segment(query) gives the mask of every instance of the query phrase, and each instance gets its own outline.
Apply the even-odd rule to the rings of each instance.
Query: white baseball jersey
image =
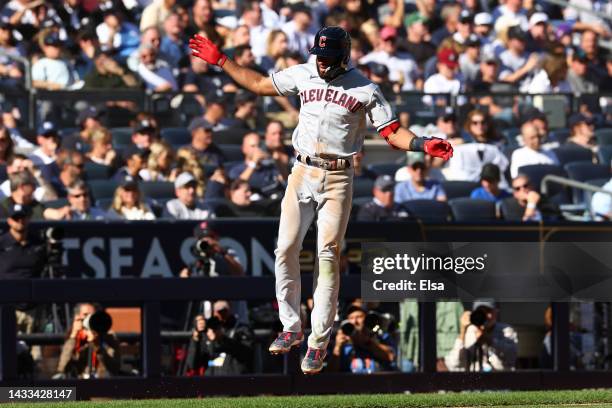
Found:
[[[364,136],[363,131],[366,125],[366,113],[378,131],[397,120],[389,103],[385,100],[379,87],[354,69],[350,69],[345,73],[328,82],[319,77],[315,63],[307,63],[294,66],[271,75],[273,84],[279,95],[287,96],[300,94],[301,104],[298,124],[293,133],[292,142],[295,149],[300,153],[315,157],[330,158],[349,157],[361,150]]]

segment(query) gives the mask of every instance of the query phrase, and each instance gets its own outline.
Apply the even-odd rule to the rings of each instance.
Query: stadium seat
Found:
[[[591,150],[585,148],[579,147],[567,146],[564,146],[553,149],[553,152],[556,156],[561,166],[571,162],[583,161],[592,162],[593,155]]]
[[[149,181],[147,182],[140,182],[139,185],[141,191],[144,197],[152,199],[167,199],[175,197],[175,190],[173,182],[159,181]]]
[[[558,129],[550,131],[548,141],[553,142],[557,142],[561,145],[563,145],[566,141],[570,135],[570,130],[568,129]]]
[[[187,128],[181,127],[170,127],[161,129],[160,134],[161,138],[171,145],[176,147],[177,146],[182,146],[187,145],[191,143],[191,134]]]
[[[595,130],[595,135],[598,145],[602,146],[606,145],[604,146],[612,145],[612,128],[601,128],[603,129],[599,129]]]
[[[95,205],[101,209],[105,211],[107,211],[109,210],[111,205],[112,205],[113,198],[102,198],[104,199],[99,199],[95,201]]]
[[[518,146],[517,136],[521,134],[520,128],[519,128],[511,127],[513,128],[508,128],[501,131],[501,132],[504,137],[508,142],[510,146]]]
[[[242,152],[242,146],[234,144],[219,144],[218,146],[222,151],[228,161],[244,161],[244,156]]]
[[[352,201],[352,206],[350,218],[352,220],[356,220],[360,208],[372,200],[372,199],[371,195],[370,197],[354,197]]]
[[[612,166],[612,144],[610,145],[604,145],[599,147],[598,156],[599,163],[602,164]]]
[[[370,179],[364,178],[355,178],[353,182],[353,198],[362,197],[372,197],[372,190],[374,185],[374,181]]]
[[[87,161],[84,165],[85,176],[89,180],[107,179],[111,174],[111,169],[109,166],[103,165],[93,162]]]
[[[384,175],[388,175],[394,177],[397,170],[404,166],[403,164],[393,163],[373,163],[369,165],[366,168],[376,174],[376,176]]]
[[[501,201],[500,206],[501,218],[507,221],[522,221],[525,209],[519,205],[517,201],[511,197],[505,199]]]
[[[496,208],[494,202],[482,200],[475,200],[468,198],[456,198],[449,201],[450,206],[454,220],[460,222],[479,222],[496,220]]]
[[[243,137],[248,132],[244,129],[226,129],[214,132],[213,133],[213,139],[215,143],[222,144],[242,144]]]
[[[119,127],[115,128],[111,128],[110,131],[112,137],[113,147],[122,147],[131,144],[132,131],[132,127]]]
[[[449,205],[445,202],[434,200],[410,200],[401,204],[402,207],[407,210],[411,217],[419,219],[426,222],[447,222],[451,215],[451,211]]]
[[[601,164],[596,164],[585,162],[574,162],[566,164],[565,169],[569,177],[574,180],[585,182],[588,180],[599,179],[609,179],[610,175],[610,166]],[[585,199],[584,191],[579,189],[572,189],[573,202],[577,204],[584,203]]]
[[[44,202],[44,206],[47,208],[51,208],[56,209],[64,207],[70,204],[69,203],[67,199],[68,198],[59,198],[59,199],[47,201]]]
[[[92,196],[92,200],[96,201],[107,198],[112,198],[117,187],[118,187],[118,183],[114,180],[110,179],[104,180],[91,180],[87,183],[89,187]]]
[[[472,191],[480,186],[479,182],[464,181],[452,180],[448,180],[441,183],[446,195],[449,200],[454,198],[469,197]]]

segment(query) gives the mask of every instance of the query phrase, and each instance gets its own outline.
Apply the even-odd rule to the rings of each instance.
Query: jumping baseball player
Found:
[[[314,278],[314,303],[311,320],[312,331],[308,339],[308,350],[301,364],[302,371],[306,374],[318,373],[322,368],[336,313],[339,284],[339,267],[340,245],[346,230],[351,208],[353,175],[352,156],[361,150],[367,116],[380,134],[395,149],[421,151],[446,160],[452,156],[452,148],[448,142],[435,138],[421,138],[400,127],[391,107],[377,86],[354,69],[348,69],[350,50],[350,35],[340,27],[324,27],[317,33],[310,53],[316,55],[316,62],[297,65],[273,74],[268,77],[237,64],[220,52],[212,42],[197,34],[189,42],[193,54],[211,64],[218,65],[243,87],[259,95],[300,95],[301,103],[298,124],[293,133],[292,142],[297,154],[296,163],[291,171],[282,204],[275,265],[276,291],[283,331],[268,349],[273,354],[286,353],[304,340],[300,318],[301,282],[300,278],[299,255],[306,232],[316,215],[317,233],[318,270]]]

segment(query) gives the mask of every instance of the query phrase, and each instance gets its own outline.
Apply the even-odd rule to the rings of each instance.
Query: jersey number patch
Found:
[[[326,36],[320,36],[319,41],[319,47],[324,48],[325,48],[326,40],[327,39]]]

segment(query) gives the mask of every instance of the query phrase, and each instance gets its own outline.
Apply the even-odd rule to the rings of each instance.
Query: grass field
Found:
[[[420,408],[441,407],[568,407],[612,407],[612,390],[586,390],[580,391],[503,392],[428,394],[389,394],[310,396],[222,398],[147,400],[91,401],[47,404],[39,403],[27,403],[0,405],[3,408],[13,407],[18,408],[30,407],[35,408],[47,407],[52,408],[168,408],[288,408],[390,408],[416,407]]]

